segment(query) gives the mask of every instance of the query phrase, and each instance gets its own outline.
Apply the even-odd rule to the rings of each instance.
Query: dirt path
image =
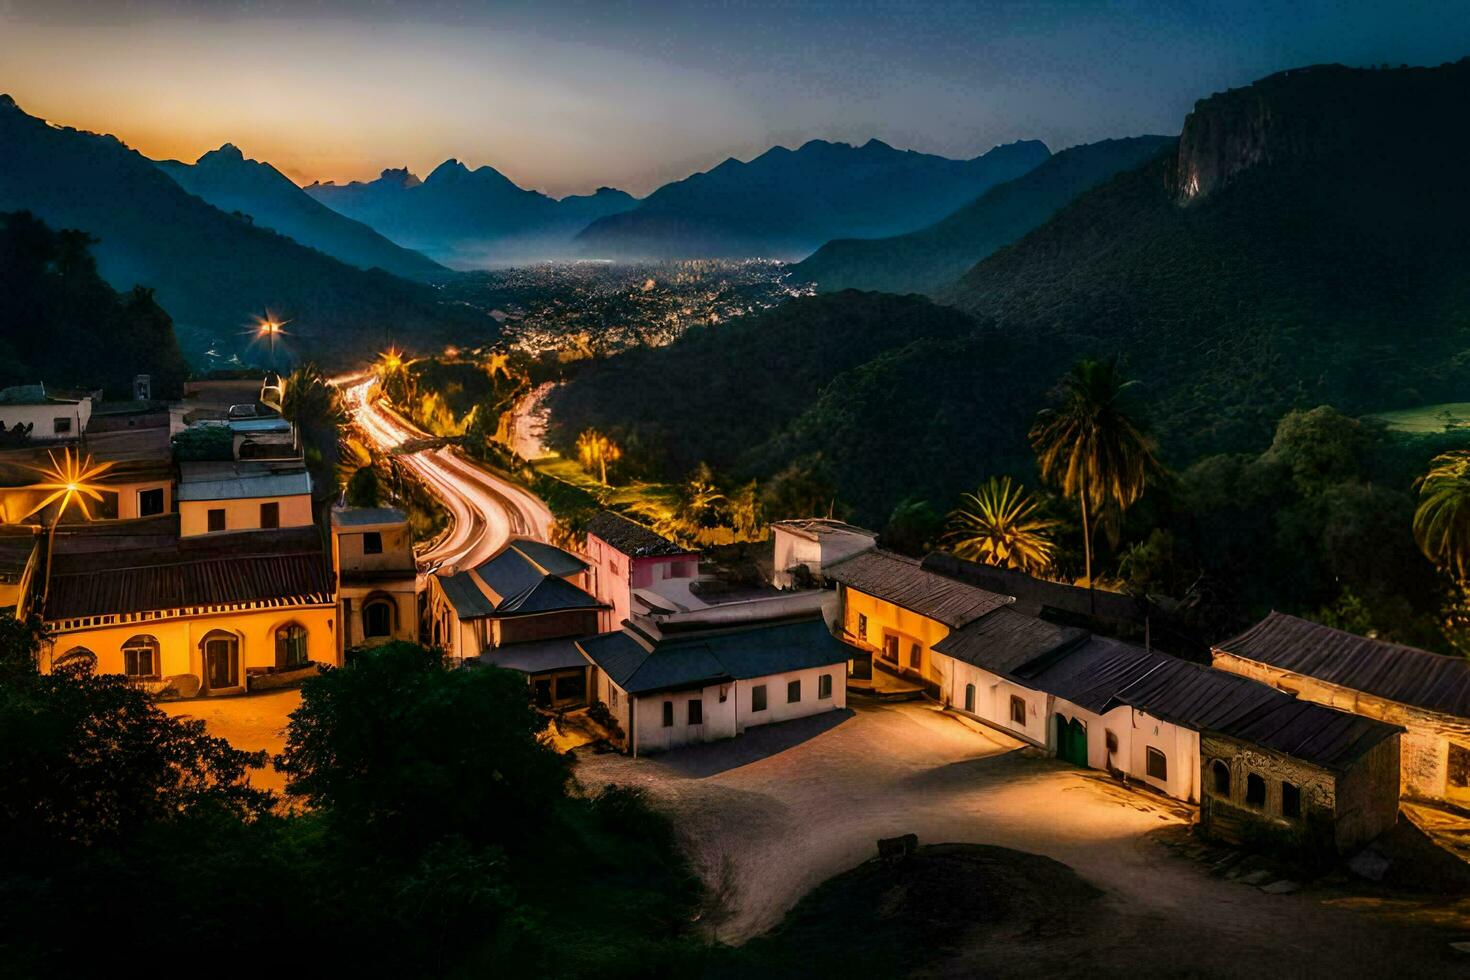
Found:
[[[244,696],[209,698],[159,703],[159,707],[170,715],[203,720],[210,734],[224,738],[237,748],[249,751],[265,750],[274,755],[284,750],[288,715],[301,704],[301,695],[298,689],[286,689]],[[252,784],[284,795],[285,779],[270,765],[252,775]]]
[[[853,713],[752,730],[736,740],[635,760],[614,756],[589,756],[578,765],[578,777],[591,786],[612,781],[644,785],[673,810],[707,881],[724,902],[716,935],[737,944],[776,925],[799,898],[820,883],[872,856],[876,838],[914,832],[922,843],[959,842],[992,844],[1042,854],[1069,865],[1104,893],[1090,922],[1080,923],[1072,945],[1056,943],[1057,959],[1017,944],[1012,960],[992,936],[972,962],[961,951],[950,965],[960,972],[1007,964],[1011,973],[1032,973],[1035,961],[1065,973],[1075,972],[1079,960],[1114,961],[1120,971],[1149,963],[1156,969],[1195,975],[1237,975],[1247,967],[1269,968],[1277,975],[1359,974],[1375,968],[1402,976],[1421,968],[1443,971],[1459,962],[1441,935],[1332,905],[1321,894],[1267,895],[1249,886],[1217,878],[1152,839],[1152,831],[1185,824],[1189,811],[1166,799],[1121,788],[1104,776],[1079,771],[1024,750],[1006,736],[976,729],[924,704],[859,706]]]

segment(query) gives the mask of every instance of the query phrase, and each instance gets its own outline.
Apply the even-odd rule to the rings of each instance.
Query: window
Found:
[[[976,688],[974,684],[967,684],[965,689],[964,700],[964,710],[969,713],[975,713],[976,693]]]
[[[1470,786],[1470,748],[1450,740],[1448,744],[1447,767],[1447,786],[1456,789],[1464,789]]]
[[[765,684],[752,687],[751,694],[751,708],[752,712],[758,712],[766,710],[767,704],[767,692]]]
[[[608,690],[608,697],[609,707],[615,709],[618,707],[619,699],[619,693],[617,688],[609,683]]]
[[[137,491],[137,512],[140,517],[159,515],[164,513],[164,488],[153,488]]]
[[[899,645],[897,636],[890,634],[884,637],[882,654],[883,659],[895,665],[899,663],[899,656],[898,651]]]
[[[1252,807],[1263,808],[1266,802],[1266,784],[1263,777],[1255,773],[1249,773],[1247,777],[1246,803]]]
[[[864,613],[859,613],[857,619],[857,632],[859,640],[866,640],[868,631],[867,628],[868,622],[867,617]]]
[[[211,532],[225,531],[226,527],[225,510],[221,508],[217,509],[210,509],[207,513],[207,530]]]
[[[912,642],[910,647],[909,656],[909,667],[916,670],[920,669],[922,664],[922,653],[920,644],[916,642]]]
[[[1168,777],[1167,759],[1164,753],[1155,747],[1147,747],[1146,752],[1146,774],[1149,778],[1166,781]]]
[[[1015,695],[1010,696],[1010,719],[1012,723],[1023,726],[1026,726],[1026,704],[1023,698]]]
[[[387,637],[392,635],[393,629],[393,606],[388,600],[379,599],[368,602],[363,608],[364,628],[366,637]]]
[[[134,679],[153,679],[159,677],[159,644],[153,636],[139,635],[128,639],[122,648],[125,676]]]
[[[69,434],[72,430],[72,419],[69,417],[55,417],[53,420],[53,430],[55,434]]]
[[[1229,798],[1231,794],[1231,775],[1229,767],[1224,761],[1216,759],[1212,764],[1211,768],[1214,792],[1218,796]]]
[[[818,699],[830,699],[832,696],[832,674],[824,674],[819,676],[818,681]]]
[[[702,710],[702,701],[698,699],[693,699],[688,702],[688,725],[699,725],[703,723]]]
[[[586,696],[586,678],[585,671],[579,670],[574,673],[557,676],[555,680],[555,700],[559,703],[571,701],[584,701]]]
[[[307,630],[298,624],[293,623],[276,629],[276,657],[278,669],[292,669],[305,666],[309,663],[307,641]]]
[[[801,700],[801,681],[797,679],[788,682],[787,689],[787,703],[799,703]]]
[[[364,532],[363,537],[362,546],[364,554],[381,554],[383,550],[382,537],[380,532]]]
[[[674,723],[674,702],[665,700],[662,705],[662,727],[672,727]]]
[[[264,529],[274,529],[280,527],[280,503],[272,501],[260,504],[260,527]]]
[[[1283,781],[1282,786],[1282,817],[1299,818],[1301,815],[1301,795],[1299,787],[1293,784]]]

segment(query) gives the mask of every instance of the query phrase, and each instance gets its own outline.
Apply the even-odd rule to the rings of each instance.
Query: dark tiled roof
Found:
[[[585,668],[587,664],[574,639],[562,638],[541,641],[511,644],[486,650],[477,658],[467,658],[467,662],[487,664],[531,674],[547,671],[574,668]]]
[[[1145,676],[1162,662],[1174,659],[1165,654],[1154,652],[1110,638],[1092,636],[1061,655],[1042,658],[1021,668],[1017,676],[1027,686],[1057,696],[1095,713],[1102,714],[1112,699]]]
[[[400,509],[384,507],[348,507],[346,508],[334,508],[331,513],[332,524],[343,527],[353,527],[403,523],[407,521],[407,514]]]
[[[1017,604],[1037,609],[1051,609],[1082,617],[1096,617],[1119,622],[1142,622],[1148,611],[1144,601],[1129,595],[1085,588],[1036,578],[1023,572],[959,558],[949,553],[934,552],[924,557],[922,568],[995,592],[1015,597]]]
[[[1079,642],[1088,636],[1086,631],[1073,627],[1061,626],[1003,607],[951,633],[933,646],[935,651],[1000,675],[1009,675],[1043,655]]]
[[[603,605],[594,597],[561,577],[586,570],[586,564],[574,556],[553,546],[525,539],[513,539],[492,557],[473,569],[439,577],[440,584],[460,619],[490,616],[501,617],[566,610],[599,608]]]
[[[586,533],[596,536],[624,555],[632,557],[651,557],[681,555],[690,552],[647,527],[612,511],[601,511],[586,524]]]
[[[315,527],[214,535],[203,538],[167,538],[158,531],[178,524],[175,516],[172,521],[127,521],[91,528],[78,527],[59,537],[45,616],[49,620],[273,600],[295,603],[330,602],[336,588],[325,549]]]
[[[935,620],[953,629],[958,629],[1011,602],[1011,598],[923,569],[918,561],[879,549],[873,549],[843,559],[826,567],[824,575],[862,593],[882,599]]]
[[[734,680],[744,680],[830,665],[845,664],[851,650],[835,638],[820,616],[804,619],[689,635],[684,634],[643,642],[627,630],[604,634],[578,641],[588,658],[629,694],[642,694]]]
[[[1407,705],[1461,717],[1470,717],[1470,662],[1396,644],[1366,638],[1275,611],[1244,634],[1215,646],[1220,651]]]
[[[1339,772],[1377,744],[1403,730],[1397,726],[1303,701],[1259,682],[1241,676],[1166,656],[1143,676],[1110,700],[1104,710],[1124,703],[1159,719],[1199,731],[1210,731],[1254,743]]]

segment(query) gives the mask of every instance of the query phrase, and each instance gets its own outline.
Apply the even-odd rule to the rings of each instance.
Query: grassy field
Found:
[[[1384,421],[1393,430],[1419,434],[1441,433],[1453,429],[1470,429],[1470,402],[1458,403],[1444,403],[1394,411],[1376,413],[1369,417]]]
[[[657,521],[671,516],[677,503],[677,488],[668,484],[646,483],[633,483],[628,485],[604,487],[573,460],[558,456],[548,456],[532,461],[531,465],[540,473],[586,491],[599,499],[603,505],[635,515],[647,521]]]

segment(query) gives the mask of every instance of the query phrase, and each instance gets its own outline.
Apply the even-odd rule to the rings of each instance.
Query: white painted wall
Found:
[[[637,698],[634,722],[636,730],[636,751],[640,754],[662,751],[679,746],[728,738],[737,734],[736,715],[735,682],[687,691],[656,694]],[[702,724],[688,725],[688,705],[689,701],[700,701],[703,707]],[[671,702],[673,706],[673,725],[663,726],[664,702]]]
[[[932,658],[944,679],[941,690],[945,703],[955,709],[1001,730],[1039,746],[1049,746],[1049,695],[1013,683],[973,665],[935,652]],[[1013,695],[1022,699],[1026,707],[1026,723],[1019,726],[1011,720],[1010,700]],[[968,684],[974,684],[976,689],[975,712],[965,712],[965,693]]]
[[[18,424],[31,426],[30,438],[38,442],[75,440],[86,430],[92,410],[91,398],[85,398],[75,403],[68,402],[33,405],[0,405],[0,425],[8,430]],[[60,418],[69,419],[70,432],[57,433],[55,420]]]
[[[824,667],[767,676],[738,682],[736,696],[738,729],[742,731],[755,726],[794,719],[846,707],[846,669],[845,662]],[[757,712],[752,709],[753,689],[763,685],[766,689],[766,710]],[[832,676],[832,698],[818,699],[819,677],[824,674]],[[792,681],[801,681],[800,702],[788,703],[788,683]]]

